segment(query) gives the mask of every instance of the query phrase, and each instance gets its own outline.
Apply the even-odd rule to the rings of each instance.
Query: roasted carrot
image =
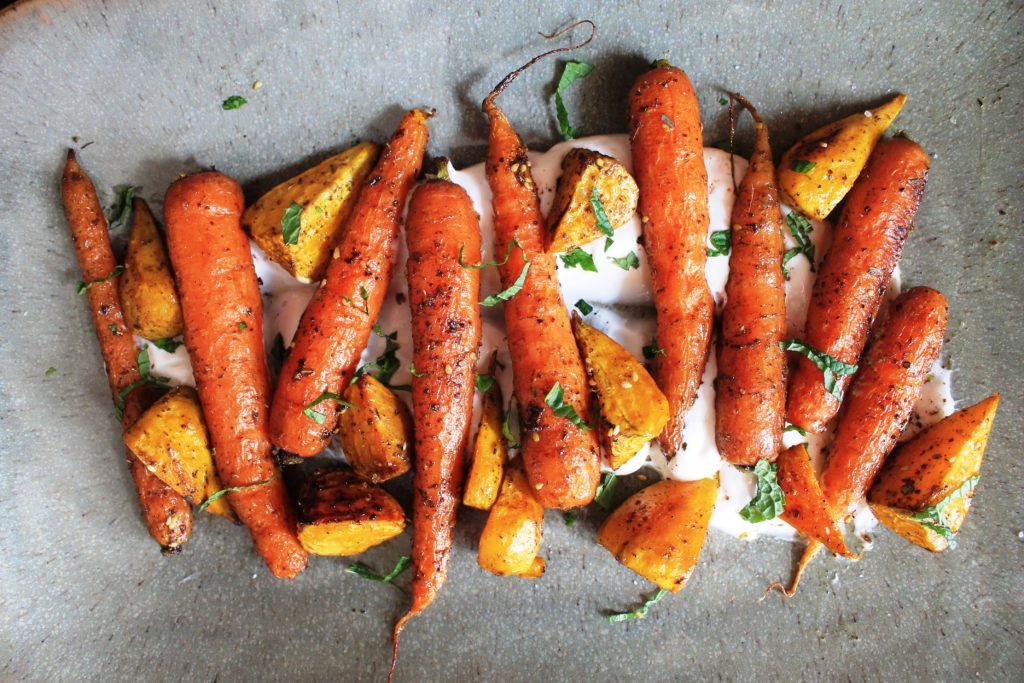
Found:
[[[806,319],[803,341],[813,348],[849,365],[856,365],[866,343],[868,334],[893,270],[900,259],[903,246],[909,233],[925,187],[930,158],[920,146],[907,138],[897,137],[880,141],[846,199],[833,233],[833,240],[815,281]],[[790,380],[787,413],[788,421],[812,432],[822,432],[838,411],[841,402],[824,387],[822,371],[808,358],[800,358]],[[836,376],[837,395],[841,395],[850,381],[850,375]]]
[[[901,294],[893,304],[892,311],[868,349],[846,396],[834,440],[829,449],[829,459],[822,476],[822,490],[837,519],[845,519],[854,504],[863,498],[906,424],[932,366],[938,357],[946,330],[948,309],[945,297],[937,291],[924,287],[915,287]]]
[[[486,175],[493,196],[495,253],[511,255],[499,269],[503,288],[511,288],[525,272],[522,289],[503,304],[513,371],[514,394],[519,406],[523,433],[522,455],[528,479],[542,505],[549,508],[573,508],[593,501],[600,476],[599,451],[595,434],[590,427],[589,391],[584,367],[572,333],[569,317],[559,289],[554,256],[544,250],[544,222],[526,148],[494,100],[517,75],[544,56],[570,48],[563,48],[539,56],[505,78],[485,99],[482,107],[490,122]],[[545,400],[559,386],[563,392],[562,403],[574,411],[576,420],[557,414]]]
[[[786,330],[785,284],[780,265],[785,247],[782,232],[783,219],[767,127],[749,101],[735,96],[753,117],[755,124],[755,143],[748,170],[738,189],[731,217],[732,242],[726,291],[727,299],[722,315],[718,342],[716,400],[716,443],[721,454],[735,465],[754,465],[762,458],[773,462],[781,449],[785,401],[786,356],[779,344],[784,338]]]
[[[232,508],[251,532],[258,551],[275,576],[293,578],[306,567],[307,556],[297,537],[295,516],[284,481],[273,461],[267,431],[269,380],[264,347],[262,301],[248,241],[240,223],[245,200],[238,182],[218,172],[203,172],[179,179],[167,190],[164,209],[168,251],[176,277],[184,324],[184,334],[220,480],[225,487],[247,487],[228,494]]]
[[[705,274],[707,233],[709,220],[707,171],[704,163],[701,121],[697,98],[686,73],[662,60],[635,81],[629,95],[628,122],[632,143],[634,173],[640,192],[639,204],[645,249],[652,271],[654,300],[657,316],[657,345],[665,352],[655,359],[655,376],[670,404],[670,419],[658,440],[669,458],[682,449],[684,416],[695,400],[708,355],[713,322],[713,301]]]
[[[431,115],[420,110],[411,110],[403,118],[363,187],[346,225],[344,235],[335,250],[325,278],[304,313],[288,354],[285,358],[271,406],[270,433],[274,446],[305,457],[320,453],[332,437],[338,414],[336,397],[352,378],[383,304],[393,271],[393,254],[408,193],[419,173],[428,136],[426,121]],[[306,408],[323,397],[315,412],[324,419],[309,417]]]
[[[481,333],[481,321],[479,305],[480,270],[463,267],[458,261],[477,263],[480,258],[480,221],[465,190],[441,176],[416,188],[410,201],[406,229],[408,254],[407,273],[412,324],[414,375],[411,382],[416,444],[413,487],[412,606],[394,627],[394,655],[397,662],[398,637],[405,624],[433,601],[444,583],[464,470],[463,461],[472,419],[476,363]]]
[[[121,403],[121,393],[141,379],[137,362],[138,352],[132,335],[125,323],[118,288],[117,265],[110,241],[106,220],[92,182],[80,167],[73,151],[69,151],[61,182],[62,197],[84,282],[88,288],[86,293],[105,365],[109,384],[115,403]],[[136,457],[126,453],[144,519],[151,535],[167,553],[178,551],[188,539],[193,519],[191,507],[184,499],[150,472]],[[130,427],[153,400],[152,393],[143,385],[125,395],[123,399],[122,429]]]

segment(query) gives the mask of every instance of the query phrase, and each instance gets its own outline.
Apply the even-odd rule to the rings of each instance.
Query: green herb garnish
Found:
[[[578,414],[573,406],[564,402],[564,390],[557,381],[544,399],[545,404],[550,407],[556,416],[568,418],[572,423],[586,431],[590,431],[593,428],[585,422]]]
[[[365,287],[360,287],[359,295],[363,303],[361,307],[356,305],[354,301],[350,297],[342,295],[342,299],[349,305],[368,316],[369,316],[368,302],[369,294]]]
[[[379,337],[385,339],[385,348],[374,362],[365,364],[358,369],[352,379],[350,385],[355,383],[359,377],[371,370],[376,370],[376,379],[393,389],[404,389],[404,387],[390,385],[390,381],[400,367],[400,362],[396,353],[400,346],[397,341],[397,330],[389,334],[385,334],[379,324],[375,324],[372,331]]]
[[[151,374],[151,364],[148,347],[143,347],[139,352],[137,358],[137,365],[141,378],[121,389],[115,402],[115,413],[119,422],[123,419],[126,397],[139,387],[146,385],[152,386],[159,390],[169,390],[169,378]],[[116,326],[112,326],[116,331]]]
[[[793,159],[791,166],[791,170],[800,173],[806,173],[815,167],[817,163],[802,159]]]
[[[577,80],[588,76],[593,70],[593,66],[582,62],[568,61],[565,65],[555,91],[555,98],[556,114],[560,129],[565,140],[570,140],[580,136],[581,130],[572,126],[569,121],[569,116],[562,97],[562,92],[570,85]]]
[[[913,514],[910,519],[918,522],[924,527],[944,537],[947,541],[949,548],[956,549],[955,533],[950,529],[950,523],[945,516],[945,508],[955,501],[971,494],[980,477],[976,475],[967,480],[959,487],[934,505]]]
[[[783,512],[785,505],[785,496],[777,481],[777,465],[761,458],[754,467],[754,473],[757,478],[756,495],[739,513],[742,518],[752,523],[757,523],[773,519]]]
[[[525,252],[523,252],[524,262],[524,267],[520,274],[514,283],[506,289],[497,293],[487,297],[478,303],[482,306],[492,307],[502,302],[509,300],[521,291],[525,283],[530,268],[531,262],[525,259]],[[513,243],[523,251],[521,246],[515,242]]]
[[[303,414],[317,423],[321,425],[325,423],[327,417],[325,413],[313,410],[317,406],[322,403],[329,400],[335,400],[344,409],[353,408],[353,405],[344,401],[340,395],[332,392],[325,391],[303,409]]]
[[[613,246],[614,242],[613,238],[607,237],[605,240],[603,250],[605,253]]]
[[[585,300],[581,299],[576,302],[575,307],[577,309],[585,316],[590,314],[594,310],[592,305]]]
[[[609,511],[612,507],[614,492],[618,484],[618,476],[613,472],[606,472],[602,477],[596,492],[594,501],[603,509]]]
[[[173,353],[184,343],[172,338],[162,338],[152,342],[153,345],[162,350],[169,353]]]
[[[505,258],[501,261],[495,261],[483,262],[479,264],[467,264],[464,260],[464,251],[465,245],[460,246],[459,257],[458,261],[462,267],[470,269],[480,269],[490,267],[497,267],[504,266],[508,261],[512,252],[513,247],[518,247],[522,250],[521,246],[515,238],[508,245]]]
[[[240,108],[247,103],[247,99],[238,95],[231,95],[222,102],[222,109],[227,110],[234,110]]]
[[[783,256],[781,265],[784,276],[788,280],[790,275],[787,265],[791,259],[801,254],[805,255],[809,262],[811,272],[815,272],[815,246],[810,238],[810,234],[813,230],[813,226],[807,218],[792,210],[786,217],[787,224],[794,239],[797,243],[797,246],[787,250]]]
[[[728,104],[728,100],[724,97],[720,97],[718,101],[721,106],[724,106]]]
[[[77,284],[77,294],[82,295],[92,287],[97,284],[108,282],[122,274],[125,270],[124,265],[116,265],[112,271],[107,276],[87,283],[80,281]]]
[[[208,497],[198,508],[198,512],[202,512],[211,504],[219,498],[224,495],[231,492],[236,492],[261,486],[268,484],[275,478],[272,474],[269,478],[252,484],[228,487],[219,490]]]
[[[420,378],[424,377],[425,373],[418,372],[414,363],[415,362],[410,362],[409,369],[410,373],[413,377]]]
[[[119,330],[117,325],[115,324],[110,324],[109,326],[108,324],[108,329],[112,335],[117,336],[119,335]]]
[[[845,363],[825,353],[815,349],[798,339],[790,339],[780,342],[780,346],[787,351],[795,351],[802,354],[823,371],[824,388],[838,401],[842,401],[842,394],[836,379],[836,375],[852,375],[857,371],[858,366]]]
[[[238,331],[242,331],[246,330],[248,326],[245,322],[240,322],[238,325]]]
[[[390,583],[407,568],[411,565],[411,557],[402,555],[399,559],[394,568],[386,575],[381,575],[366,565],[360,562],[356,562],[349,565],[345,571],[355,574],[361,578],[373,581],[385,583]]]
[[[482,394],[487,393],[493,386],[495,382],[495,378],[489,374],[476,374],[475,383],[476,390]]]
[[[567,527],[572,527],[576,523],[577,519],[576,515],[568,511],[562,512],[563,521]]]
[[[797,425],[789,425],[784,429],[784,433],[795,432],[802,436],[807,436],[807,433],[805,429]]]
[[[655,593],[644,601],[640,607],[632,611],[624,612],[613,612],[605,615],[605,618],[611,623],[615,623],[628,620],[639,619],[646,617],[652,605],[659,601],[670,592],[665,589],[660,589]]]
[[[624,270],[628,271],[629,270],[639,268],[639,260],[637,254],[631,251],[622,258],[611,257],[611,260],[618,266]]]
[[[511,427],[513,406],[515,401],[514,397],[509,399],[509,403],[504,415],[502,425],[502,434],[509,448],[519,448],[521,444],[519,440],[513,432]]]
[[[49,377],[53,376],[57,372],[56,368],[51,366],[45,371],[45,377]]]
[[[296,245],[301,231],[301,220],[302,206],[293,200],[284,212],[281,221],[281,233],[283,243],[287,245]]]
[[[656,340],[655,340],[649,345],[642,347],[642,352],[645,358],[649,360],[654,359],[658,355],[666,356],[666,350],[658,346]]]
[[[711,247],[706,250],[707,256],[712,257],[729,255],[731,248],[731,229],[713,231],[710,236],[709,240]]]
[[[566,268],[578,267],[585,271],[598,272],[598,269],[591,255],[587,252],[580,248],[575,248],[570,251],[562,254],[559,257]]]
[[[597,226],[601,232],[610,238],[614,235],[614,230],[607,215],[599,195],[597,186],[595,182],[589,201],[595,216]]]
[[[117,205],[113,208],[114,216],[110,221],[108,231],[113,232],[127,224],[131,212],[134,194],[141,188],[136,186],[124,185],[114,188],[118,198]]]

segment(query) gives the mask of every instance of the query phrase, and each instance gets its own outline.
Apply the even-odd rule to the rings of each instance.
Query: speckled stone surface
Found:
[[[141,184],[144,197],[158,199],[177,172],[211,165],[240,178],[251,197],[305,165],[362,138],[383,139],[408,105],[435,106],[430,151],[466,164],[480,161],[486,129],[477,104],[500,76],[548,46],[537,34],[587,15],[599,22],[598,38],[575,56],[597,66],[567,97],[575,122],[590,133],[623,131],[627,85],[649,60],[667,56],[688,71],[700,94],[708,141],[723,137],[727,116],[717,102],[721,88],[738,89],[758,104],[780,149],[808,128],[875,103],[895,89],[911,99],[897,124],[935,155],[929,186],[904,262],[905,281],[940,288],[953,304],[947,351],[957,398],[970,403],[1001,389],[1003,400],[973,510],[956,551],[933,556],[884,531],[861,563],[818,558],[795,598],[758,600],[769,581],[789,576],[796,548],[767,540],[748,543],[711,533],[699,569],[684,592],[658,604],[644,621],[609,625],[601,611],[632,607],[651,587],[617,564],[592,538],[603,515],[595,509],[572,528],[551,512],[543,544],[549,572],[539,581],[496,578],[475,567],[475,544],[485,517],[462,510],[449,580],[437,604],[405,630],[398,681],[847,680],[1019,680],[1024,674],[1024,496],[1022,492],[1022,247],[1022,3],[758,2],[702,3],[465,2],[405,3],[99,1],[21,3],[0,13],[0,461],[0,678],[9,681],[262,681],[383,680],[389,660],[389,628],[408,598],[399,588],[367,582],[344,572],[345,561],[318,559],[293,583],[271,579],[243,530],[203,518],[183,555],[162,557],[139,520],[86,307],[73,291],[78,272],[56,189],[63,152],[78,135],[82,161],[109,205],[115,184]],[[557,140],[550,96],[558,65],[552,60],[528,73],[502,97],[502,104],[527,142],[543,147]],[[361,559],[387,567],[409,548],[408,534]],[[222,112],[219,103],[233,93],[250,99],[241,110]]]

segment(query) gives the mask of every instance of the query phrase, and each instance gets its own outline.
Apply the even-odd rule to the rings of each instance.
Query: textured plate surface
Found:
[[[926,197],[905,257],[905,282],[938,287],[953,304],[947,358],[955,368],[955,396],[971,403],[998,389],[1004,394],[975,504],[957,550],[934,557],[883,531],[862,563],[818,558],[795,598],[758,600],[769,581],[789,576],[796,547],[766,540],[747,543],[713,533],[687,590],[658,604],[644,621],[608,625],[601,611],[628,608],[651,589],[593,542],[598,510],[570,528],[550,512],[544,542],[549,571],[539,582],[492,577],[475,567],[475,546],[484,515],[462,510],[448,585],[436,605],[410,625],[404,636],[398,680],[899,680],[1008,680],[1024,670],[1024,497],[1022,493],[1022,250],[1021,3],[808,2],[656,3],[517,2],[405,3],[99,1],[20,3],[0,14],[0,449],[0,679],[20,680],[383,680],[389,659],[389,627],[408,599],[401,590],[344,573],[345,562],[320,559],[292,583],[271,579],[243,530],[203,518],[182,556],[162,558],[139,520],[87,311],[73,289],[79,275],[56,189],[63,152],[78,135],[82,161],[109,205],[115,184],[135,183],[157,201],[178,172],[212,165],[241,179],[250,198],[292,172],[360,138],[384,139],[405,106],[435,105],[430,151],[464,164],[480,161],[486,132],[477,104],[501,75],[547,47],[537,34],[589,14],[600,25],[597,40],[575,56],[597,66],[568,96],[575,123],[589,133],[623,131],[628,84],[648,61],[666,55],[688,71],[701,96],[707,140],[723,137],[727,115],[717,102],[721,88],[740,90],[760,107],[780,149],[808,128],[875,103],[895,89],[911,95],[898,124],[935,155]],[[526,141],[542,148],[557,140],[550,95],[557,68],[552,60],[526,74],[501,100]],[[391,566],[408,548],[408,534],[361,559],[378,567]],[[250,99],[241,110],[222,112],[219,103],[233,93]]]

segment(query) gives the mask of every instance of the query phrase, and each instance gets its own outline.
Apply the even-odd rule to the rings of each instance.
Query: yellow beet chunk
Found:
[[[399,535],[405,527],[405,515],[399,503],[380,487],[367,483],[346,468],[317,468],[305,484],[297,501],[299,539],[304,548],[312,554],[333,556],[357,554]]]
[[[595,390],[600,406],[602,423],[600,436],[608,453],[611,467],[617,469],[631,458],[646,444],[660,434],[669,417],[669,406],[666,398],[642,363],[614,340],[583,321],[580,315],[574,311],[572,323],[573,331],[585,362],[591,387]]]
[[[344,392],[344,400],[353,406],[342,410],[338,422],[338,440],[353,470],[361,477],[373,483],[380,483],[401,475],[410,469],[410,455],[412,432],[412,420],[408,408],[389,388],[371,375],[364,374]]]
[[[693,481],[662,480],[633,494],[608,517],[598,531],[598,542],[612,553],[620,563],[666,590],[677,592],[683,587],[695,568],[704,542],[718,490],[718,477]]]
[[[545,562],[537,556],[541,544],[544,520],[544,509],[534,496],[522,467],[521,458],[508,467],[497,499],[491,509],[479,542],[478,563],[480,567],[497,575],[514,575],[526,578],[536,578],[543,574]]]
[[[130,235],[125,257],[124,271],[119,286],[126,325],[134,333],[151,340],[175,337],[181,333],[183,328],[181,309],[175,284],[164,243],[153,216],[146,202],[136,197],[133,201]]]
[[[193,388],[183,386],[174,388],[150,406],[124,435],[124,441],[129,450],[158,478],[191,503],[200,504],[222,488],[215,466],[207,431],[197,393]],[[226,496],[221,496],[208,505],[205,510],[236,520]]]
[[[547,251],[552,252],[565,252],[607,235],[599,227],[591,200],[596,189],[598,198],[613,230],[627,223],[635,213],[639,194],[636,182],[628,172],[616,159],[588,149],[574,148],[562,159],[562,174],[558,182],[554,203],[547,220]]]
[[[834,209],[850,190],[878,141],[903,107],[907,97],[901,93],[878,108],[854,114],[826,125],[803,137],[784,154],[778,168],[778,180],[786,202],[804,215],[822,220]]]
[[[778,481],[785,496],[785,509],[779,517],[809,538],[820,542],[832,552],[848,557],[852,556],[847,547],[841,527],[829,507],[813,469],[805,443],[787,449],[780,454],[776,462]]]
[[[377,160],[380,148],[374,143],[362,142],[330,158],[271,189],[243,213],[243,227],[270,258],[304,283],[323,279],[333,249],[340,239],[346,220],[354,205],[361,187]],[[282,235],[282,220],[293,203],[299,205],[300,229],[296,244],[285,244]]]
[[[496,380],[488,391],[482,395],[482,409],[480,425],[474,443],[472,459],[466,479],[463,502],[467,506],[483,510],[489,510],[496,501],[504,474],[505,464],[507,460],[507,449],[502,433],[502,412],[503,400],[500,387]],[[492,363],[491,376],[494,377],[494,364]]]
[[[929,550],[940,551],[952,545],[951,540],[960,529],[969,509],[999,400],[999,394],[994,394],[980,403],[956,412],[924,430],[898,448],[887,460],[868,495],[869,504],[881,522],[906,539]]]

